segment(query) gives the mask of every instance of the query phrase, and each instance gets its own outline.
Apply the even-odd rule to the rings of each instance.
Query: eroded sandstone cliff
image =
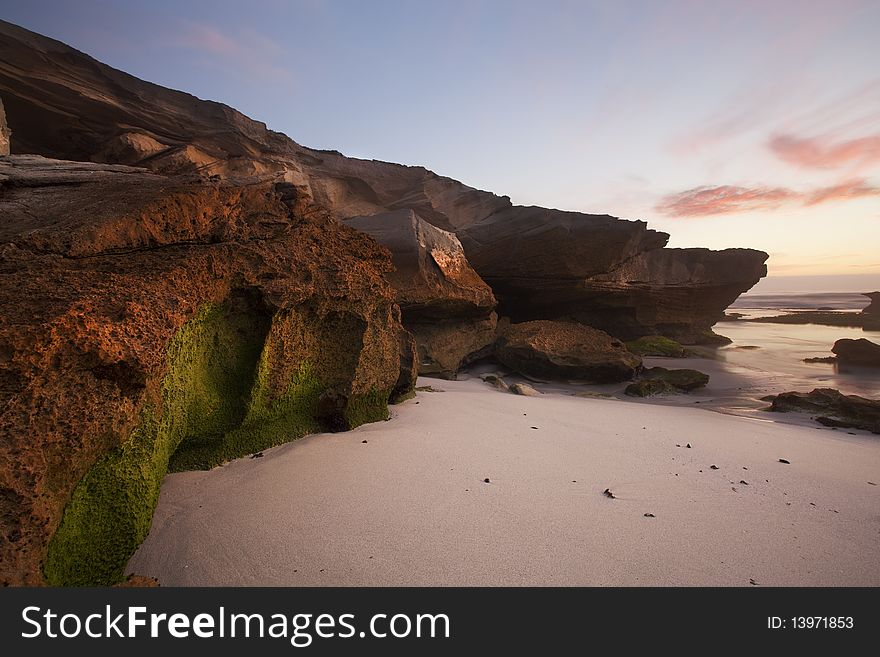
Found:
[[[747,249],[714,252],[703,249],[665,249],[669,235],[648,229],[643,221],[623,221],[614,217],[512,205],[509,198],[477,190],[419,167],[348,158],[336,152],[309,149],[226,106],[148,83],[109,67],[65,45],[6,23],[0,23],[0,96],[5,97],[11,125],[16,132],[14,150],[70,159],[142,165],[158,172],[194,172],[231,178],[245,176],[287,181],[300,197],[325,209],[338,220],[404,209],[413,210],[422,220],[457,235],[474,270],[492,287],[503,314],[521,320],[551,317],[581,320],[624,339],[660,333],[688,343],[713,338],[708,331],[738,294],[752,287],[765,273],[766,253]]]
[[[484,354],[495,343],[497,326],[496,301],[491,289],[471,267],[455,234],[440,229],[427,222],[412,210],[402,209],[345,220],[346,224],[371,236],[391,251],[395,270],[389,274],[389,281],[395,289],[404,324],[414,335],[418,349],[420,374],[453,378],[461,367]]]
[[[667,236],[639,221],[513,205],[509,198],[481,191],[424,169],[346,157],[337,152],[309,149],[226,106],[139,80],[51,39],[0,21],[0,92],[14,137],[11,146],[14,155],[0,159],[0,482],[0,583],[99,584],[118,580],[127,557],[146,532],[165,470],[205,467],[320,429],[339,430],[387,416],[386,404],[411,392],[420,361],[423,372],[452,377],[461,365],[486,353],[499,333],[518,335],[498,330],[497,310],[517,321],[553,318],[577,322],[549,347],[577,348],[568,338],[599,328],[618,338],[660,334],[700,342],[729,303],[763,276],[766,254],[749,250],[666,249]],[[577,339],[627,360],[618,343],[603,334],[600,339]]]
[[[387,417],[387,401],[414,383],[401,369],[399,312],[384,276],[391,268],[388,253],[371,239],[299,204],[274,184],[231,185],[159,176],[127,167],[64,162],[15,155],[0,162],[0,370],[0,581],[12,584],[107,584],[119,579],[127,558],[147,532],[165,469],[204,468],[323,428],[342,429]]]

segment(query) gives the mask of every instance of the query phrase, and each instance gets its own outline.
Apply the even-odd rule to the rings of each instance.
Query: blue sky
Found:
[[[3,1],[0,17],[68,43],[138,77],[229,104],[308,146],[338,149],[348,155],[423,165],[477,187],[508,195],[516,202],[642,219],[673,234],[672,246],[751,246],[771,252],[771,275],[846,274],[880,282],[880,2],[836,0],[827,2],[491,1],[368,1],[132,2]]]

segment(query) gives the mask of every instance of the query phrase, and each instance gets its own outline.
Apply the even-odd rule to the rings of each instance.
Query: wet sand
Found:
[[[880,485],[880,460],[880,436],[773,422],[771,417],[738,417],[691,408],[547,394],[534,398],[502,393],[476,379],[452,382],[423,379],[420,383],[446,392],[425,392],[395,408],[393,419],[345,433],[315,435],[209,471],[173,474],[166,477],[150,535],[129,563],[128,571],[158,577],[163,585],[671,585],[880,585]]]

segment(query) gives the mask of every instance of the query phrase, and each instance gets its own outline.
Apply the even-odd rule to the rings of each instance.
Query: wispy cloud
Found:
[[[768,142],[769,149],[777,156],[788,163],[805,168],[834,168],[850,164],[863,165],[880,161],[880,135],[875,135],[835,142],[819,138],[802,138],[785,134],[772,137]]]
[[[285,68],[286,51],[281,45],[265,35],[251,28],[243,28],[234,32],[228,32],[210,24],[183,21],[179,31],[172,37],[172,45],[192,51],[202,56],[205,64],[260,79],[290,80],[292,76],[289,70]]]
[[[870,196],[880,196],[880,188],[869,185],[864,179],[857,179],[838,184],[833,186],[816,189],[803,195],[803,203],[806,205],[815,205],[832,201],[843,200],[847,200]]]
[[[880,196],[880,188],[870,185],[862,178],[827,187],[803,191],[799,191],[784,187],[748,187],[727,185],[717,186],[704,186],[665,196],[655,207],[659,213],[673,217],[692,217],[774,210],[789,204],[798,204],[804,206],[811,206],[834,201],[839,201],[871,196]]]
[[[746,88],[726,99],[720,108],[690,129],[686,134],[679,135],[671,144],[671,151],[678,155],[694,155],[752,131],[773,132],[769,147],[776,153],[776,148],[788,151],[803,142],[802,148],[811,144],[816,150],[827,150],[859,139],[851,139],[852,134],[869,129],[880,121],[880,79],[874,79],[832,97],[822,97],[815,88],[792,88],[793,81],[789,80],[790,85],[781,85],[775,80]],[[792,133],[824,135],[820,138],[804,139],[792,136]],[[824,164],[804,166],[828,166]],[[812,96],[819,94],[815,101]],[[781,140],[777,145],[772,142]]]

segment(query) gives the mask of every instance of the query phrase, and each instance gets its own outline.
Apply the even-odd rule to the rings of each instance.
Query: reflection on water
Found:
[[[739,297],[730,307],[738,312],[742,309],[770,309],[779,311],[790,310],[845,310],[860,311],[869,304],[869,299],[863,293],[824,293],[794,294],[749,294]]]
[[[645,357],[645,367],[692,368],[710,375],[709,385],[688,394],[660,395],[645,399],[625,396],[624,390],[628,382],[602,385],[576,385],[559,382],[531,383],[544,393],[611,397],[636,403],[689,406],[750,417],[756,420],[799,423],[797,414],[769,414],[762,411],[769,405],[761,397],[788,391],[808,392],[819,387],[835,388],[846,394],[854,394],[871,398],[880,398],[880,368],[844,368],[832,363],[805,363],[803,359],[832,356],[831,348],[836,340],[844,338],[866,338],[880,345],[880,331],[867,331],[855,328],[739,321],[727,321],[716,324],[715,331],[734,341],[729,345],[715,349],[698,347],[693,350],[703,357],[673,358]],[[861,294],[834,294],[762,295],[753,298],[743,297],[737,302],[735,311],[748,318],[766,317],[780,313],[782,309],[817,310],[821,308],[857,312],[868,303]],[[461,377],[466,378],[492,371],[502,373],[508,383],[526,380],[494,363],[483,362],[472,365]]]
[[[805,363],[803,359],[832,356],[830,349],[836,340],[844,338],[866,338],[880,345],[880,332],[863,330],[858,328],[779,324],[737,321],[718,323],[716,331],[732,339],[734,343],[717,350],[718,359],[732,367],[745,369],[766,376],[765,385],[772,384],[773,388],[783,387],[787,390],[810,390],[816,387],[833,387],[845,393],[872,397],[880,394],[880,368],[850,368],[828,363]],[[747,346],[758,347],[757,349],[742,349]],[[752,312],[737,310],[748,315]]]

